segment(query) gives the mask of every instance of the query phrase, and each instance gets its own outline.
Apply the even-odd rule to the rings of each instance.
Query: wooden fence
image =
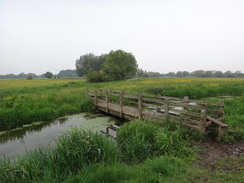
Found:
[[[169,97],[165,96],[153,95],[112,90],[95,90],[87,89],[87,96],[93,98],[95,106],[100,110],[129,120],[137,118],[142,119],[148,119],[154,121],[163,120],[161,119],[169,118],[174,119],[179,122],[191,128],[199,130],[203,134],[207,132],[207,128],[214,125],[219,127],[219,139],[223,135],[226,130],[228,126],[220,121],[224,114],[224,102],[211,102],[196,100],[192,100],[187,97],[181,98]]]

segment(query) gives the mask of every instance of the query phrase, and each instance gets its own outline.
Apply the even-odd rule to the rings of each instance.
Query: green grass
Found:
[[[79,113],[79,112],[92,110],[91,102],[85,98],[86,88],[123,90],[129,92],[138,92],[152,94],[157,94],[166,95],[174,97],[181,97],[188,96],[192,99],[202,99],[206,97],[214,97],[226,95],[242,96],[244,89],[244,78],[152,78],[137,80],[118,81],[102,83],[87,83],[85,79],[76,79],[37,79],[28,81],[28,80],[17,79],[13,80],[0,80],[0,84],[1,88],[0,93],[0,130],[15,128],[36,121],[41,121],[53,119],[69,114]],[[238,120],[243,120],[243,97],[240,97],[234,102],[225,101],[226,105],[225,109],[226,113],[226,122],[236,129],[240,128]]]
[[[182,183],[193,182],[243,182],[244,174],[243,169],[244,155],[240,158],[223,159],[215,162],[215,170],[199,166],[196,148],[190,148],[188,141],[195,139],[191,132],[187,131],[185,128],[178,124],[165,122],[166,123],[154,123],[142,120],[136,120],[136,121],[128,123],[120,128],[117,144],[112,140],[101,134],[93,133],[89,130],[74,128],[70,131],[65,133],[56,140],[57,146],[45,148],[40,147],[27,152],[25,156],[12,160],[8,159],[0,160],[0,180],[4,183],[18,182],[22,183],[35,182],[62,182],[73,183],[77,182],[90,183],[105,183],[114,182],[132,183],[177,182]]]
[[[211,169],[200,166],[196,154],[199,148],[193,148],[189,142],[207,140],[196,131],[190,131],[178,124],[170,122],[160,123],[152,123],[146,120],[137,120],[123,126],[119,131],[117,144],[104,136],[80,129],[75,129],[62,135],[57,141],[57,147],[39,148],[27,152],[26,156],[12,160],[8,159],[0,160],[0,182],[88,182],[146,182],[187,182],[243,182],[244,178],[243,165],[244,157],[220,160],[215,163],[216,169]],[[85,79],[30,80],[0,80],[0,130],[19,127],[32,122],[46,120],[70,114],[93,110],[92,102],[85,97],[86,88],[124,90],[128,92],[139,92],[151,94],[159,94],[178,97],[189,96],[190,98],[214,101],[225,100],[225,111],[224,122],[239,132],[234,134],[227,134],[224,138],[224,143],[231,143],[243,138],[244,121],[244,98],[243,94],[244,88],[244,79],[210,78],[164,78],[150,79],[133,80],[101,83],[87,83]],[[228,99],[222,99],[217,97],[231,95],[236,97]]]

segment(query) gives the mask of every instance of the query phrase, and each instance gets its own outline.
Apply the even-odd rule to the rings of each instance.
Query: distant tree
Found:
[[[76,72],[79,77],[83,77],[83,76],[87,75],[89,70],[92,69],[95,71],[99,71],[101,69],[101,65],[105,62],[107,54],[103,54],[100,56],[96,56],[92,53],[88,53],[90,54],[87,54],[80,56],[80,59],[77,59],[76,62]]]
[[[133,53],[128,53],[122,50],[118,50],[114,51],[113,50],[107,55],[106,60],[102,67],[103,71],[115,77],[114,79],[117,80],[122,80],[131,78],[136,75],[137,69],[138,67],[137,62],[135,58],[132,54]]]
[[[53,76],[53,74],[52,73],[48,71],[48,72],[45,73],[45,77],[48,78],[52,78]]]
[[[216,71],[214,74],[215,77],[219,78],[223,77],[223,73],[220,71]]]
[[[27,76],[24,72],[22,72],[16,77],[21,78],[27,78],[28,74]]]
[[[72,70],[68,69],[66,70],[61,70],[56,77],[58,78],[59,77],[77,77],[77,75],[76,70]]]
[[[162,75],[158,72],[154,72],[150,71],[148,72],[147,73],[148,77],[161,77]]]
[[[166,74],[166,76],[171,77],[175,77],[175,73],[174,72],[170,72]]]
[[[95,69],[91,67],[87,73],[87,77],[88,81],[95,82],[102,82],[109,81],[122,80],[126,79],[131,78],[136,75],[137,71],[137,63],[135,58],[132,54],[121,50],[116,50],[118,51],[112,51],[107,55],[102,55],[97,59],[99,64],[102,63],[99,70],[95,70]],[[104,61],[104,57],[105,59],[106,57],[105,62]]]
[[[178,71],[175,76],[178,77],[183,77],[183,72],[182,71]]]
[[[206,77],[213,77],[214,75],[212,71],[206,71],[204,75]]]
[[[145,69],[145,71],[142,69],[138,69],[137,72],[137,77],[149,77],[146,71]]]
[[[187,71],[183,71],[182,75],[183,73],[183,77],[186,77],[190,75],[191,74]]]
[[[222,75],[225,77],[235,77],[234,73],[231,71],[227,71]]]
[[[191,73],[193,74],[190,75],[197,77],[204,77],[205,71],[203,70],[197,70]]]
[[[32,80],[33,79],[33,75],[31,74],[27,74],[26,80],[27,79],[28,80]]]

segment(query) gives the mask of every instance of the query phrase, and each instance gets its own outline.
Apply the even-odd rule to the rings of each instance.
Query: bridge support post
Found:
[[[123,102],[124,98],[123,100],[124,96],[124,92],[122,90],[120,93],[120,117],[123,118]]]
[[[97,90],[94,90],[94,104],[96,107],[97,103]]]
[[[139,115],[138,116],[140,120],[142,117],[142,94],[139,93],[138,100],[138,105]]]
[[[166,98],[164,102],[164,115],[165,119],[168,119],[169,113],[169,99]]]
[[[202,104],[202,106],[200,114],[200,132],[203,134],[205,134],[206,130],[206,121],[207,117],[206,110],[206,104]]]
[[[109,103],[108,98],[108,91],[106,91],[105,94],[106,108],[106,113],[108,113],[108,101]]]

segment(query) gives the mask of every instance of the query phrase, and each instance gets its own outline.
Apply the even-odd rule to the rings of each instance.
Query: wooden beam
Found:
[[[209,116],[207,116],[207,119],[213,122],[222,127],[228,127],[228,125],[224,123],[223,123],[220,121],[216,119]]]

